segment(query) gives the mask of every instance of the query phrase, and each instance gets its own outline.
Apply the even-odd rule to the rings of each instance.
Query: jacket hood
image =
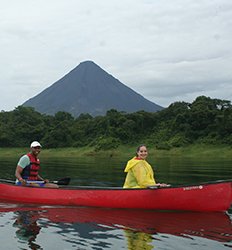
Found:
[[[137,164],[142,161],[145,161],[136,157],[133,157],[132,159],[128,161],[126,166],[124,170],[124,172],[127,172],[133,167]]]

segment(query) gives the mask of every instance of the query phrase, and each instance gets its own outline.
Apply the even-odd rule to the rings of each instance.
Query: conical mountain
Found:
[[[81,63],[69,73],[40,93],[34,97],[23,103],[23,106],[30,106],[35,108],[39,112],[52,115],[59,111],[63,111],[71,113],[74,117],[78,117],[82,113],[88,113],[93,116],[102,115],[106,114],[107,110],[114,109],[130,113],[142,110],[150,112],[155,112],[161,110],[162,107],[148,100],[125,85],[91,61],[86,61]]]

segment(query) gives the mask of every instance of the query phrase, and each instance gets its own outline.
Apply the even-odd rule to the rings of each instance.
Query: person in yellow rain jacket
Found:
[[[124,171],[125,172],[127,173],[123,188],[145,188],[155,186],[167,186],[167,184],[163,184],[157,183],[156,182],[154,178],[154,174],[151,166],[146,160],[148,153],[147,148],[145,145],[141,145],[137,148],[136,152],[136,156],[132,158],[132,159],[128,161],[126,167]]]

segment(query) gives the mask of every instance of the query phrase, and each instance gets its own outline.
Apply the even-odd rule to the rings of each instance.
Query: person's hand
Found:
[[[22,186],[26,186],[27,183],[26,180],[25,180],[21,178],[19,181],[20,181]]]
[[[48,179],[44,179],[44,183],[49,183],[49,180]]]
[[[149,186],[147,187],[150,189],[156,189],[162,187],[170,187],[170,184],[161,183],[157,183],[157,184]]]
[[[161,183],[157,183],[156,185],[160,187],[169,187],[170,185],[171,184]]]

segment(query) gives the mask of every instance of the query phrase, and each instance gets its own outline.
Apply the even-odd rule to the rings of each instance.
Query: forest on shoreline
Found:
[[[154,113],[140,111],[133,113],[120,112],[113,109],[107,111],[106,115],[93,117],[88,114],[82,114],[75,119],[70,113],[59,111],[53,116],[39,113],[30,107],[19,106],[12,111],[0,111],[0,147],[28,147],[31,141],[36,140],[40,141],[45,148],[61,148],[72,147],[76,148],[85,147],[93,147],[95,151],[115,149],[122,145],[127,145],[146,144],[157,149],[163,149],[168,150],[172,148],[183,147],[195,144],[226,145],[230,146],[232,143],[232,109],[231,102],[227,100],[213,99],[209,97],[199,96],[192,103],[182,102],[177,102],[173,103],[168,107],[158,112]]]

